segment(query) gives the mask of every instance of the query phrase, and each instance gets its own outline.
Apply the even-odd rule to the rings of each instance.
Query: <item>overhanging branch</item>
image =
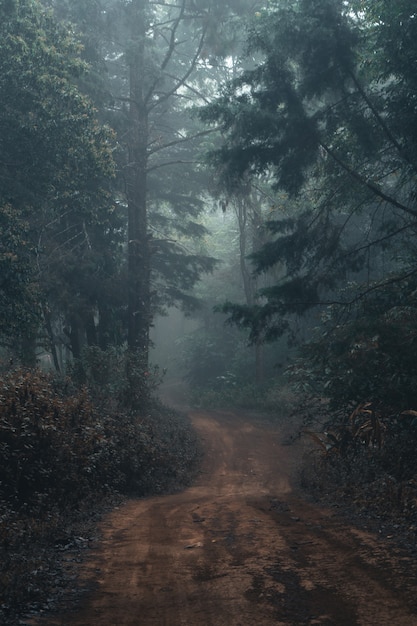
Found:
[[[322,142],[320,142],[320,145],[327,154],[345,171],[354,179],[362,185],[369,189],[373,194],[389,204],[414,217],[417,217],[417,211],[412,209],[406,205],[385,193],[382,189],[372,181],[366,178],[350,166],[338,156],[334,150]]]

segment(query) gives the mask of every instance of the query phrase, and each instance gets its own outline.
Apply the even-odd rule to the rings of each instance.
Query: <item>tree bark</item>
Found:
[[[237,198],[236,205],[236,212],[238,220],[239,232],[240,260],[240,267],[246,301],[249,306],[254,306],[256,298],[256,282],[248,267],[247,260],[248,253],[247,246],[248,230],[252,231],[251,252],[257,251],[260,247],[261,243],[258,231],[261,225],[261,218],[256,203],[251,198],[249,190],[246,188],[246,195],[242,195]],[[255,379],[258,384],[262,383],[264,378],[263,363],[263,347],[261,342],[257,340],[254,347],[255,357]]]
[[[148,0],[133,0],[131,8],[131,47],[128,53],[130,92],[129,99],[130,133],[128,144],[127,199],[128,207],[128,349],[139,361],[145,372],[148,365],[149,341],[149,329],[151,322],[150,287],[150,250],[148,230],[147,200],[148,120],[148,112],[145,97],[145,58],[146,12]]]
[[[60,374],[61,370],[56,345],[55,337],[52,326],[51,318],[51,314],[48,307],[44,307],[43,313],[44,317],[45,326],[49,340],[50,344],[50,349],[52,356],[55,370]]]

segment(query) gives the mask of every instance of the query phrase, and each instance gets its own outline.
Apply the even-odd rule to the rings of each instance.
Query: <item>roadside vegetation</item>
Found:
[[[96,532],[93,526],[105,510],[129,496],[141,497],[151,494],[173,492],[186,486],[194,475],[199,463],[200,446],[186,418],[152,401],[145,412],[130,412],[112,396],[96,395],[86,386],[79,388],[68,378],[61,378],[44,372],[19,368],[3,374],[0,379],[0,576],[1,597],[0,623],[14,624],[17,615],[53,607],[55,602],[71,588],[71,580],[63,575],[63,562],[72,550],[74,560]]]
[[[306,426],[305,435],[311,439],[315,447],[306,454],[301,475],[301,483],[308,492],[327,504],[338,506],[367,520],[375,519],[375,526],[386,525],[397,530],[399,539],[406,532],[413,542],[417,532],[417,487],[415,451],[417,440],[417,414],[415,410],[400,411],[387,406],[364,402],[348,415],[344,412],[327,412],[322,421],[318,430],[310,430]]]

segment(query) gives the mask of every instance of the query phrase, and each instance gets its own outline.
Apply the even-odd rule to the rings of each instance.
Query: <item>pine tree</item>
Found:
[[[207,192],[207,177],[203,171],[200,145],[209,132],[190,114],[195,101],[204,101],[213,87],[215,61],[228,53],[233,42],[223,35],[232,9],[244,6],[245,2],[224,3],[217,2],[201,3],[186,0],[161,4],[136,0],[127,4],[116,0],[101,3],[95,34],[89,38],[96,42],[107,67],[107,80],[104,74],[101,94],[110,94],[101,101],[100,116],[112,125],[118,136],[119,187],[115,191],[121,210],[125,209],[128,224],[127,285],[127,337],[129,349],[136,364],[134,370],[146,373],[148,367],[149,331],[155,313],[167,306],[193,307],[196,302],[190,291],[203,272],[211,271],[214,260],[191,251],[186,239],[201,237],[205,231],[197,219],[204,206],[204,196]],[[62,18],[71,19],[87,32],[92,28],[84,16],[91,10],[82,2],[69,3],[62,0],[51,2]]]
[[[340,293],[339,286],[347,280],[383,280],[387,270],[387,245],[392,248],[388,269],[406,275],[413,270],[403,252],[411,245],[416,215],[413,184],[415,140],[409,123],[414,117],[415,82],[409,71],[414,57],[414,48],[409,35],[415,25],[408,2],[394,8],[383,2],[366,4],[369,9],[354,15],[355,3],[322,1],[315,3],[295,0],[287,3],[271,3],[254,23],[249,33],[249,53],[262,55],[259,63],[236,79],[216,102],[202,109],[202,119],[221,125],[225,140],[222,147],[212,154],[219,173],[232,189],[244,176],[263,177],[277,190],[282,189],[297,199],[299,209],[290,217],[272,221],[269,228],[275,239],[254,256],[256,272],[263,273],[278,263],[286,264],[286,278],[260,293],[267,300],[264,306],[250,310],[234,309],[234,319],[250,325],[254,330],[272,338],[283,329],[282,318],[287,312],[300,313],[314,306],[328,302],[348,303],[365,295],[370,283],[350,293]],[[407,46],[406,60],[394,63],[395,55],[390,56],[392,32],[403,37]],[[400,17],[408,28],[398,28]],[[390,21],[394,13],[398,20]]]

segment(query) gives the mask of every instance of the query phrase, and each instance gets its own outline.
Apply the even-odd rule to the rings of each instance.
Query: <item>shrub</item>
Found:
[[[79,386],[86,385],[96,405],[108,413],[110,409],[114,411],[135,409],[139,411],[147,410],[152,397],[164,378],[165,372],[158,367],[147,364],[145,368],[141,361],[140,355],[132,354],[127,351],[125,346],[119,347],[111,347],[104,350],[97,346],[89,346],[82,349],[81,358],[70,363],[69,372],[71,378]]]
[[[90,401],[85,389],[73,395],[64,395],[55,388],[51,376],[39,371],[17,370],[4,377],[0,384],[0,494],[4,500],[12,501],[17,508],[43,508],[46,502],[53,500],[57,504],[67,505],[76,503],[90,489],[101,485],[103,478],[102,462],[106,455],[107,444],[102,423]]]
[[[0,378],[0,596],[0,623],[19,624],[18,614],[28,608],[39,609],[62,582],[57,557],[61,545],[73,544],[72,534],[85,517],[90,518],[96,509],[102,510],[103,504],[126,494],[139,496],[176,490],[188,484],[198,465],[200,448],[199,443],[186,418],[153,403],[142,415],[117,409],[117,404],[109,394],[102,400],[100,412],[94,405],[86,388],[77,391],[69,379],[58,379],[40,371],[15,370]]]
[[[52,502],[60,508],[76,505],[90,491],[101,492],[112,489],[140,495],[162,489],[169,475],[184,481],[196,455],[198,445],[187,420],[172,412],[158,408],[156,404],[142,416],[122,411],[100,412],[93,406],[86,388],[76,393],[68,381],[58,384],[52,376],[38,371],[17,370],[0,380],[0,497],[18,509],[41,510]],[[152,476],[159,476],[158,485],[152,483]]]
[[[356,408],[350,415],[340,412],[333,415],[320,432],[307,432],[316,445],[316,452],[308,456],[303,478],[305,486],[321,494],[326,493],[333,498],[342,499],[345,503],[352,502],[365,511],[377,513],[381,517],[403,518],[409,522],[417,522],[417,462],[415,451],[417,444],[417,412],[413,410],[397,411],[380,404],[364,403]]]
[[[302,349],[300,359],[289,369],[294,382],[304,391],[329,398],[332,406],[337,409],[349,407],[353,408],[363,402],[381,402],[386,405],[400,409],[417,408],[417,362],[415,358],[417,343],[417,285],[414,279],[400,283],[394,282],[383,290],[373,292],[365,299],[355,304],[348,316],[341,314],[340,309],[330,308],[324,325],[319,328],[318,336]]]
[[[244,409],[265,412],[277,418],[285,418],[291,415],[297,403],[295,395],[289,386],[280,380],[270,380],[261,385],[251,384],[241,384],[223,376],[216,389],[206,389],[198,387],[190,388],[190,399],[194,406],[221,409],[229,408],[236,409]]]

